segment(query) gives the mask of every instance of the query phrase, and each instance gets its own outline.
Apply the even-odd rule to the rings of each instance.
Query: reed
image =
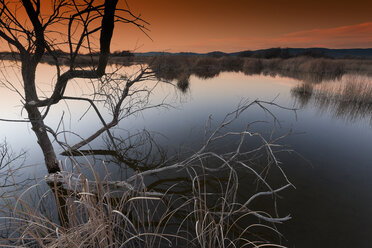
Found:
[[[355,74],[372,76],[372,60],[342,59],[319,58],[307,57],[295,57],[286,59],[278,58],[264,59],[266,58],[247,58],[228,56],[217,57],[199,56],[182,56],[171,55],[167,56],[160,56],[152,59],[148,58],[145,60],[156,73],[159,79],[174,80],[181,74],[185,74],[194,75],[201,78],[209,78],[217,76],[222,72],[229,71],[238,72],[242,72],[248,75],[261,74],[276,76],[277,75],[294,78],[306,82],[318,83],[324,80],[337,80],[346,74]],[[144,63],[144,59],[140,59],[140,63]]]

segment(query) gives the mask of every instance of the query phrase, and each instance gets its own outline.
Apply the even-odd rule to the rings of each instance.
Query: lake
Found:
[[[310,95],[304,94],[296,94],[296,89],[304,83],[299,80],[285,77],[265,75],[246,75],[240,72],[221,72],[218,76],[206,80],[191,75],[188,88],[184,94],[170,85],[160,83],[152,92],[150,99],[154,105],[165,101],[170,107],[150,109],[124,119],[114,131],[116,136],[124,136],[145,129],[153,133],[158,144],[170,154],[174,154],[180,151],[196,151],[202,143],[205,124],[211,114],[212,126],[218,124],[226,114],[236,109],[240,102],[259,100],[271,102],[284,107],[298,109],[293,111],[270,105],[266,106],[281,123],[274,125],[271,114],[254,105],[231,127],[233,131],[244,130],[247,122],[261,120],[269,122],[254,125],[253,129],[260,132],[266,137],[275,137],[286,136],[278,142],[295,152],[282,152],[278,154],[283,169],[297,189],[289,189],[279,194],[278,207],[280,215],[291,215],[292,219],[276,227],[284,234],[283,244],[293,247],[369,247],[372,242],[372,216],[370,212],[372,208],[372,113],[369,107],[359,103],[339,104],[340,98],[326,101],[321,94],[335,90],[328,85],[340,85],[348,82],[356,76],[346,75],[338,79],[315,84]],[[34,165],[23,169],[21,177],[43,176],[47,172],[43,163],[43,157],[28,123],[19,123],[0,122],[1,140],[6,139],[16,154],[23,149],[27,151],[26,165]],[[100,124],[96,114],[90,109],[86,112],[89,105],[75,102],[61,103],[53,108],[45,121],[50,127],[71,130],[84,137],[93,132]],[[20,119],[21,109],[20,98],[15,93],[1,87],[0,98],[0,118]],[[39,69],[37,76],[40,87],[38,91],[48,93],[53,79],[51,66],[43,64]],[[87,82],[75,82],[70,84],[67,93],[71,95],[92,94],[92,85]],[[244,175],[240,180],[240,188],[239,197],[244,198],[244,194],[253,183],[244,180]],[[92,145],[96,149],[104,149],[105,145],[100,137]],[[65,138],[69,141],[79,141],[77,137],[67,133]],[[361,82],[370,83],[372,78],[361,77]],[[16,72],[8,71],[9,77],[15,78]],[[226,148],[222,145],[215,150]],[[149,87],[153,83],[143,83]],[[108,120],[110,115],[104,115]]]

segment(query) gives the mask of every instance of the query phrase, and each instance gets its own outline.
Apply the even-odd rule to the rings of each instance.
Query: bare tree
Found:
[[[130,86],[147,78],[152,73],[146,68],[142,68],[136,76],[126,80],[115,101],[111,101],[112,120],[107,123],[99,112],[93,100],[89,98],[65,96],[65,90],[69,82],[74,79],[89,79],[110,80],[110,77],[105,78],[110,51],[110,46],[115,24],[119,22],[133,24],[143,31],[147,23],[139,17],[134,15],[127,9],[118,8],[118,0],[57,0],[48,2],[51,6],[43,6],[47,2],[38,0],[30,0],[14,1],[0,0],[0,38],[8,43],[11,50],[19,53],[24,93],[19,93],[24,100],[24,108],[29,116],[26,121],[30,122],[44,156],[46,166],[49,173],[54,173],[60,170],[54,149],[48,131],[56,138],[57,134],[43,122],[49,111],[51,106],[58,103],[62,100],[79,100],[89,102],[98,115],[103,126],[89,137],[71,147],[77,149],[90,142],[105,132],[112,138],[109,129],[118,124],[122,114],[122,104],[129,94]],[[52,59],[57,71],[53,92],[45,98],[39,98],[37,91],[37,84],[35,77],[37,66],[47,58]],[[89,67],[80,68],[78,59],[82,52],[97,55],[89,60]],[[61,50],[65,51],[68,56],[66,65],[66,59],[58,55]],[[95,40],[100,40],[95,46]]]

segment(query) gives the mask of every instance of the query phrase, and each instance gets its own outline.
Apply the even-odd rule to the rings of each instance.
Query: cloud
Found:
[[[272,46],[276,46],[289,47],[318,47],[341,48],[368,48],[372,47],[372,22],[363,23],[354,25],[350,25],[324,29],[317,29],[288,33],[278,37],[275,37],[271,40]]]
[[[331,28],[307,30],[289,33],[278,36],[264,37],[260,37],[253,34],[243,37],[229,37],[202,39],[193,42],[187,41],[170,46],[172,51],[189,51],[206,52],[215,50],[219,50],[227,52],[246,50],[264,49],[274,47],[316,47],[339,48],[372,48],[372,22],[361,23],[361,24],[342,26]]]

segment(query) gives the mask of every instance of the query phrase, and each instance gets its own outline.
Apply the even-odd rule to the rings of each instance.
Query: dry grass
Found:
[[[278,235],[274,226],[264,224],[254,223],[256,213],[271,216],[263,212],[247,211],[246,206],[232,202],[234,194],[231,195],[232,190],[236,190],[233,180],[226,183],[232,187],[224,192],[213,192],[208,192],[206,183],[201,176],[195,176],[192,185],[192,192],[188,195],[158,194],[154,192],[148,192],[144,187],[140,190],[120,192],[108,191],[103,184],[94,185],[99,187],[94,193],[82,191],[77,194],[58,189],[58,186],[52,186],[50,191],[42,196],[45,201],[54,194],[57,201],[57,205],[60,216],[59,221],[50,219],[49,215],[36,210],[25,201],[19,199],[17,203],[18,208],[12,211],[13,216],[9,218],[12,232],[7,238],[0,242],[0,244],[12,247],[150,247],[258,247],[262,245],[270,247],[269,239],[262,238],[257,234],[266,232],[266,238]],[[250,221],[251,225],[240,227],[240,222],[246,219]],[[242,208],[239,212],[237,206]]]
[[[184,94],[189,88],[189,83],[190,85],[189,78],[190,80],[190,75],[189,75],[185,73],[183,74],[182,74],[178,77],[177,84],[177,88],[181,90]]]
[[[311,96],[313,92],[313,86],[311,84],[303,83],[299,85],[298,85],[292,89],[291,88],[291,92],[296,93],[294,94],[298,94],[302,96]]]
[[[209,78],[217,76],[222,72],[227,71],[242,72],[248,75],[259,74],[271,75],[273,76],[277,75],[294,78],[298,79],[305,82],[313,82],[317,83],[326,80],[335,80],[339,79],[346,74],[351,74],[372,75],[372,60],[340,59],[315,58],[307,57],[297,57],[286,59],[274,58],[270,59],[254,58],[246,58],[227,56],[220,57],[192,56],[182,56],[168,55],[170,56],[148,57],[145,61],[141,59],[140,62],[149,63],[159,79],[172,80],[178,79],[179,75],[185,74],[189,75],[193,74],[201,78]]]
[[[243,72],[247,75],[259,74],[262,72],[263,68],[263,64],[261,59],[245,59],[244,62],[243,68]]]

